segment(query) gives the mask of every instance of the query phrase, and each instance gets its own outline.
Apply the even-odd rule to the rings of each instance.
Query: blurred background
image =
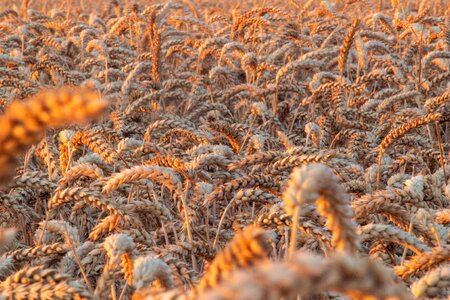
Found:
[[[143,5],[149,5],[157,3],[165,3],[169,1],[165,0],[117,0],[109,1],[87,0],[17,0],[13,1],[5,0],[0,0],[0,4],[3,9],[13,9],[18,11],[22,8],[26,7],[40,11],[47,11],[53,9],[59,9],[76,13],[81,13],[87,11],[99,13],[99,14],[114,2],[120,4],[120,7],[130,7],[135,3]],[[354,0],[328,0],[327,2],[332,3],[339,10],[344,8],[353,9],[358,8],[356,13],[364,16],[363,12],[370,8],[380,10],[392,7],[395,3],[399,2],[404,9],[418,10],[418,8],[425,5],[431,8],[431,12],[446,15],[450,15],[450,0]],[[179,0],[192,8],[202,3],[214,9],[222,9],[231,7],[237,9],[247,9],[250,7],[274,6],[278,3],[284,6],[289,2],[293,9],[300,8],[310,0],[227,0],[223,1],[217,0],[196,0],[195,3],[190,0]],[[322,0],[316,0],[318,3]]]

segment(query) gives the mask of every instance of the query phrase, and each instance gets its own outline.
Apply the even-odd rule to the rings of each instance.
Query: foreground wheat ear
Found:
[[[337,250],[347,252],[354,252],[358,249],[359,245],[355,224],[352,219],[354,215],[350,206],[349,197],[339,182],[339,178],[334,174],[332,169],[320,164],[311,164],[300,168],[295,168],[291,174],[287,189],[283,194],[283,200],[286,206],[286,211],[294,218],[293,225],[293,232],[296,232],[297,222],[302,213],[301,208],[306,205],[315,202],[319,213],[325,217],[327,221],[327,225],[331,230],[333,234],[332,242]],[[291,247],[295,247],[295,238],[291,243]]]
[[[126,0],[90,1],[21,0],[0,0],[0,299],[186,300],[209,299],[253,300],[333,299],[366,300],[449,299],[450,250],[450,0],[267,0],[172,0],[168,1]]]
[[[201,295],[198,299],[236,300],[253,299],[264,299],[271,300],[296,297],[298,295],[306,296],[315,295],[328,290],[342,293],[353,299],[412,299],[412,296],[402,283],[395,283],[395,279],[390,276],[388,270],[379,263],[346,255],[340,255],[327,258],[323,258],[308,254],[297,254],[285,262],[277,263],[266,261],[251,269],[235,272],[223,283],[211,291]]]
[[[52,128],[57,129],[67,125],[85,123],[100,115],[107,105],[106,101],[100,99],[98,93],[87,89],[75,89],[67,88],[60,90],[53,90],[41,92],[34,96],[24,101],[13,101],[8,107],[4,114],[0,116],[0,182],[4,183],[10,178],[18,156],[33,144],[37,142],[48,129]]]
[[[222,280],[226,279],[231,271],[241,268],[247,268],[258,263],[262,259],[263,259],[269,255],[271,251],[270,238],[262,229],[255,227],[249,227],[237,235],[223,251],[219,253],[207,270],[200,282],[199,282],[197,290],[200,291],[216,286]]]

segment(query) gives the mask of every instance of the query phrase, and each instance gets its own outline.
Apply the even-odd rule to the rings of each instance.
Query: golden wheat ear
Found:
[[[353,212],[350,206],[349,197],[340,183],[338,178],[329,167],[319,164],[311,164],[300,168],[296,168],[291,174],[288,186],[282,197],[288,214],[293,218],[292,227],[291,255],[295,246],[295,234],[302,207],[310,203],[316,203],[317,209],[327,220],[327,224],[333,233],[332,242],[337,251],[354,253],[359,247],[359,242],[353,217]]]
[[[260,228],[256,227],[249,227],[236,235],[232,241],[218,254],[205,273],[196,288],[196,292],[200,292],[218,285],[220,281],[224,280],[233,270],[249,268],[268,256],[271,251],[270,238],[266,232]]]
[[[403,284],[395,282],[388,269],[377,262],[344,254],[336,255],[326,258],[316,256],[306,253],[296,253],[292,258],[283,262],[273,262],[266,260],[249,269],[238,270],[214,288],[199,295],[196,299],[204,300],[209,299],[219,300],[244,299],[268,300],[287,299],[293,299],[299,296],[306,297],[333,291],[354,299],[395,299],[402,300],[413,299],[412,295]]]
[[[0,118],[0,169],[2,170],[0,176],[0,182],[4,183],[10,179],[18,155],[22,153],[29,147],[40,139],[47,129],[54,128],[60,128],[72,124],[84,123],[94,118],[99,116],[106,107],[107,103],[99,97],[98,93],[85,89],[71,89],[67,88],[62,90],[44,91],[34,96],[25,101],[14,101]]]

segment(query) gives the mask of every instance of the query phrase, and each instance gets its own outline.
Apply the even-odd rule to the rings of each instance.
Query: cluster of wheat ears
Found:
[[[26,1],[0,14],[0,299],[228,299],[232,300],[269,299],[448,299],[450,284],[450,164],[450,1],[347,1],[315,0],[229,2],[176,0],[159,3],[105,3],[103,9],[89,9],[87,3],[54,9]]]

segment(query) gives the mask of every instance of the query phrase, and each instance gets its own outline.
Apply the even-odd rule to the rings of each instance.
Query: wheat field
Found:
[[[196,0],[144,1],[26,0],[1,3],[0,7],[0,299],[70,299],[119,300],[170,299],[201,300],[450,299],[450,127],[450,0],[429,0],[302,0],[232,1]]]

